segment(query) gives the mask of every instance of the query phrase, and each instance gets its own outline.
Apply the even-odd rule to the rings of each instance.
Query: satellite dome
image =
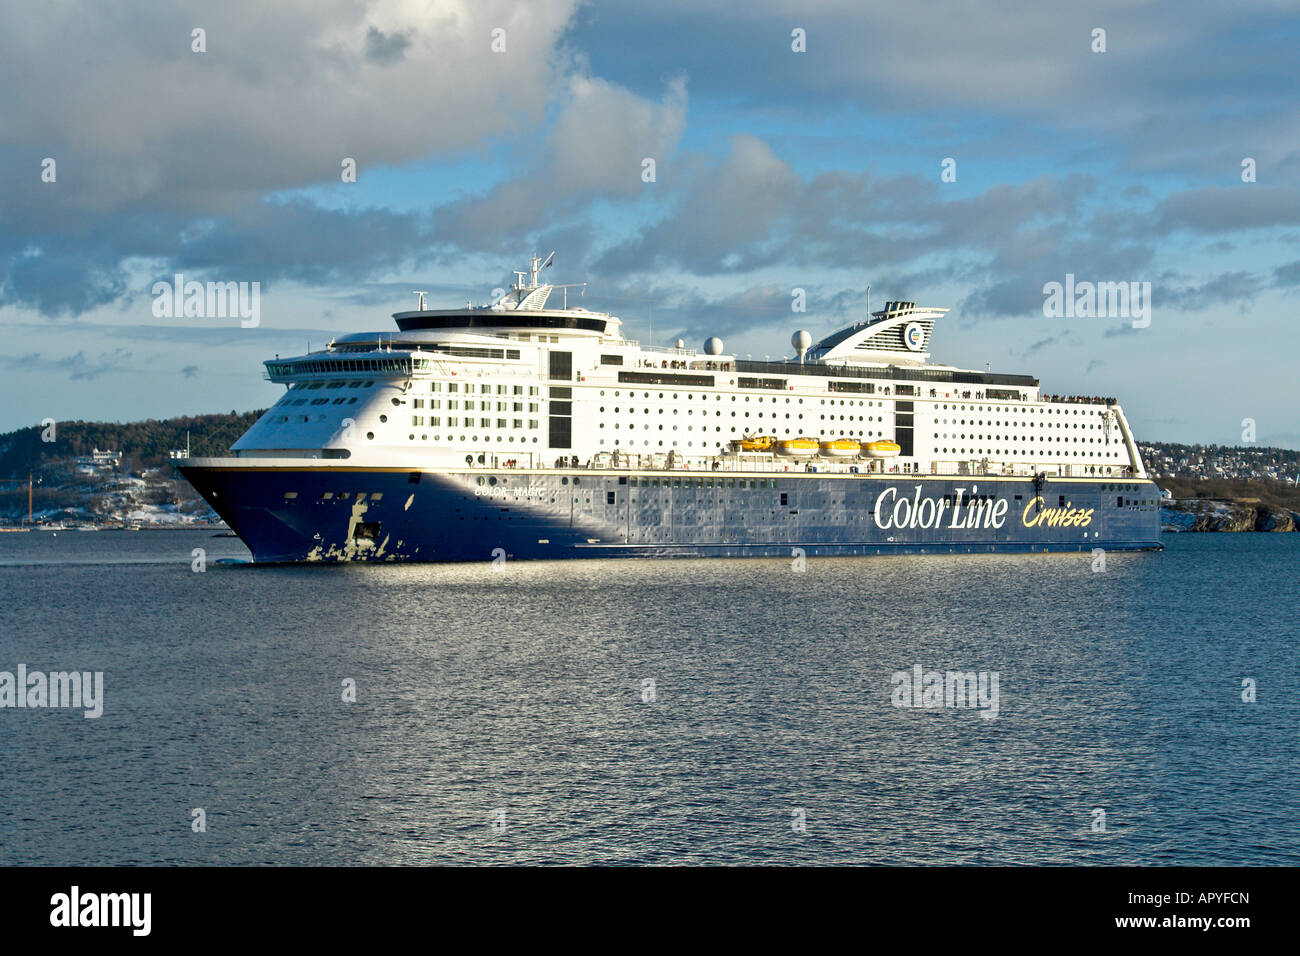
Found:
[[[704,349],[707,354],[712,355],[720,355],[723,350],[723,341],[719,338],[715,336],[709,338],[704,344]]]
[[[675,343],[675,347],[679,350],[685,349],[685,344],[684,340],[679,338]]]
[[[804,360],[805,355],[812,342],[812,338],[809,332],[801,329],[796,331],[791,338],[791,342],[797,353],[798,359],[801,364]]]

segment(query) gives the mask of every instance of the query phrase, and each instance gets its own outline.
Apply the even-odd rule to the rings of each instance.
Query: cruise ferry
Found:
[[[614,557],[737,557],[1081,551],[1159,549],[1159,491],[1148,477],[1122,409],[1114,398],[1045,395],[1034,376],[964,369],[931,361],[931,341],[947,310],[897,300],[816,342],[802,329],[792,336],[795,355],[779,361],[749,361],[728,353],[716,336],[694,348],[646,346],[623,336],[620,318],[570,304],[572,286],[545,284],[539,274],[552,260],[534,256],[510,289],[484,305],[429,310],[422,292],[417,310],[394,313],[395,329],[346,335],[309,354],[265,361],[265,376],[286,391],[222,458],[180,457],[180,471],[246,544],[257,562],[456,561]]]

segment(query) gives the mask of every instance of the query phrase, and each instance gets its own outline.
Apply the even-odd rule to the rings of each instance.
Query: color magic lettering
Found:
[[[922,485],[917,485],[911,499],[899,496],[896,488],[887,489],[877,497],[873,514],[876,525],[882,530],[942,527],[945,516],[950,507],[949,522],[946,527],[952,529],[1001,528],[1004,524],[1009,505],[1006,499],[981,499],[977,497],[978,486],[972,485],[969,493],[963,488],[956,489],[951,503],[943,498],[921,497]]]
[[[1056,527],[1085,527],[1091,524],[1095,509],[1074,508],[1069,501],[1064,508],[1046,508],[1041,497],[1037,497],[1028,503],[1022,516],[1022,523],[1027,529],[1039,526]]]

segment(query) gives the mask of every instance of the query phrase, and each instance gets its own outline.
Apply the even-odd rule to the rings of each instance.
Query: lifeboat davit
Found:
[[[891,458],[897,456],[901,451],[901,446],[896,442],[889,440],[868,442],[862,449],[864,456],[875,458]]]
[[[820,442],[820,454],[825,457],[857,457],[861,450],[861,444],[856,440],[841,438],[840,439],[824,440]]]
[[[777,441],[776,450],[778,454],[791,457],[811,457],[816,455],[820,448],[820,443],[815,439],[803,437]]]

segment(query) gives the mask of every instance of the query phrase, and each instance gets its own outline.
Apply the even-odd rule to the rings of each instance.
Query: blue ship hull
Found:
[[[413,561],[439,562],[610,557],[731,557],[808,556],[1129,550],[1160,549],[1159,491],[1149,480],[1052,479],[851,474],[488,469],[430,470],[328,466],[241,466],[233,459],[226,465],[181,465],[182,473],[248,546],[256,562]]]

